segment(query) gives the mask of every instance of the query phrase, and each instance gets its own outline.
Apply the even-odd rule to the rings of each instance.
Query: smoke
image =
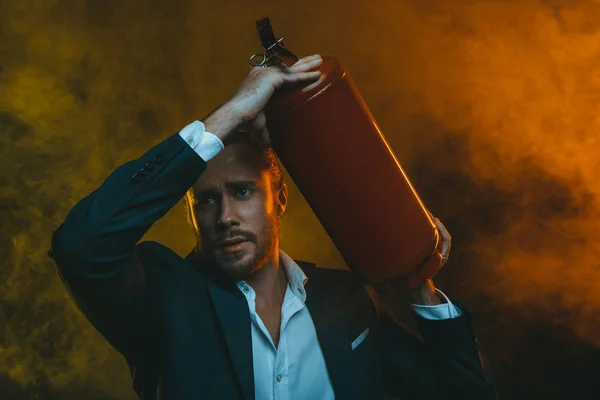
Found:
[[[600,298],[600,250],[595,240],[600,230],[600,187],[597,182],[600,119],[595,112],[600,99],[600,5],[598,1],[324,1],[159,1],[15,1],[0,4],[0,251],[4,256],[0,261],[0,391],[10,398],[132,398],[126,365],[73,307],[46,254],[51,234],[75,202],[99,185],[110,171],[214,108],[231,94],[247,71],[246,58],[260,49],[253,22],[262,15],[270,14],[276,34],[285,36],[287,46],[300,55],[316,53],[336,55],[343,61],[426,204],[444,221],[454,238],[451,260],[438,277],[438,285],[474,310],[476,327],[495,367],[501,392],[508,398],[568,398],[575,392],[582,399],[597,388],[591,379],[598,366]],[[296,189],[292,187],[282,246],[290,255],[328,267],[343,267],[343,261]],[[194,241],[181,207],[177,207],[148,233],[146,239],[159,240],[184,256]]]

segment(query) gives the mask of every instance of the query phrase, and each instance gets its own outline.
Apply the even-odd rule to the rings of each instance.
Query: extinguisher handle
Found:
[[[274,65],[279,63],[283,63],[289,67],[293,65],[298,61],[298,57],[289,50],[284,47],[283,37],[278,39],[275,35],[268,15],[256,21],[256,27],[265,52],[252,55],[249,60],[249,64],[253,67]],[[262,56],[262,60],[257,59]]]

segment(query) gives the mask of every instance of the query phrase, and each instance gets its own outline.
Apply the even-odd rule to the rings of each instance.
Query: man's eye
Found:
[[[207,196],[199,196],[197,199],[197,204],[204,205],[208,205],[213,204],[217,201],[216,200],[213,196],[205,195]]]
[[[243,197],[247,197],[251,194],[252,190],[248,188],[242,188],[237,191],[238,196]]]

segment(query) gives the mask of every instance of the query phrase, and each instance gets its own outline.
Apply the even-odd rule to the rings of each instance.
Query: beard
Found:
[[[223,238],[239,237],[240,236],[246,239],[241,249],[237,251],[225,252],[219,247],[213,246],[203,248],[202,252],[206,260],[216,268],[228,274],[231,279],[236,280],[245,280],[259,271],[274,256],[277,249],[277,242],[279,231],[279,221],[277,217],[272,217],[258,234],[233,229],[224,233]]]

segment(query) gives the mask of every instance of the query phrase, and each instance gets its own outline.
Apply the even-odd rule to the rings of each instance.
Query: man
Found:
[[[318,269],[312,264],[291,260],[278,246],[279,219],[286,207],[287,189],[272,150],[265,147],[268,137],[263,109],[277,88],[296,83],[308,83],[319,78],[320,56],[305,57],[292,67],[253,68],[232,98],[201,121],[196,121],[139,157],[115,170],[99,188],[79,202],[53,236],[51,254],[62,278],[84,315],[128,361],[136,392],[141,399],[379,399],[386,393],[407,399],[495,399],[495,391],[488,366],[471,331],[468,311],[437,293],[430,281],[410,294],[417,315],[423,342],[378,312],[361,282],[345,271]],[[186,195],[188,210],[199,244],[185,260],[156,242],[138,242],[152,225]],[[444,239],[440,251],[446,259],[451,240],[442,224],[436,221]],[[253,131],[259,140],[240,130]]]

